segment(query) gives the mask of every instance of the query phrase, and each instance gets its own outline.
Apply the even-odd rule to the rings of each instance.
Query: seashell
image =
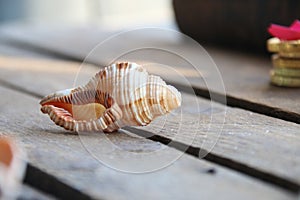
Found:
[[[21,151],[11,139],[1,136],[0,137],[0,199],[17,199],[19,193],[20,193],[22,181],[25,173],[26,167],[26,163],[23,159],[24,155],[24,151],[23,150],[21,154]]]
[[[52,121],[68,130],[75,131],[98,131],[113,132],[124,126],[144,126],[148,124],[157,117],[168,113],[172,110],[178,108],[181,104],[181,94],[172,86],[168,85],[158,76],[148,74],[142,66],[135,63],[125,62],[110,65],[99,72],[84,86],[80,86],[76,88],[59,91],[53,94],[46,96],[40,103],[42,107],[41,111],[49,115]]]

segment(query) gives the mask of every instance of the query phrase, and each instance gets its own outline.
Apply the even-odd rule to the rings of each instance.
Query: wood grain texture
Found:
[[[171,199],[199,199],[199,197],[207,199],[251,199],[255,198],[272,199],[293,199],[294,196],[280,189],[272,187],[245,176],[185,155],[180,158],[172,165],[158,171],[150,173],[136,174],[130,174],[118,171],[104,165],[97,161],[93,157],[83,146],[79,136],[75,134],[71,134],[53,125],[47,117],[39,112],[37,99],[12,90],[0,87],[0,93],[5,94],[5,98],[0,98],[0,134],[15,137],[19,145],[27,152],[30,163],[51,174],[60,180],[79,190],[88,194],[97,199],[142,199]],[[120,148],[124,148],[128,151],[133,151],[141,155],[145,156],[144,152],[155,150],[163,145],[146,139],[133,137],[123,133],[113,133],[106,136]],[[170,149],[171,154],[177,154],[182,152]],[[88,138],[94,140],[96,135],[89,135]],[[109,152],[113,156],[118,156],[117,152]],[[97,138],[105,136],[100,134],[96,136]],[[97,140],[101,148],[101,140]],[[128,162],[133,162],[128,156]]]
[[[300,173],[299,168],[300,162],[299,153],[300,149],[299,125],[246,111],[234,108],[229,108],[219,104],[210,102],[199,98],[184,94],[183,101],[182,112],[184,113],[183,118],[177,115],[164,121],[163,127],[160,123],[155,123],[151,126],[146,127],[145,129],[159,135],[209,151],[222,157],[238,161],[250,167],[276,175],[285,179],[291,180],[299,185],[300,183]],[[74,63],[66,62],[64,67],[64,62],[44,61],[40,60],[40,64],[45,67],[40,68],[34,64],[36,61],[24,59],[19,60],[19,64],[11,62],[9,58],[1,58],[3,65],[0,65],[1,74],[0,78],[9,88],[11,84],[27,91],[32,91],[42,96],[57,90],[62,89],[69,88],[71,80],[77,72],[77,68],[78,64]],[[98,70],[94,67],[90,66],[86,66],[81,75],[81,79],[77,82],[85,83]],[[22,75],[22,79],[17,80],[13,78],[13,73],[17,72]],[[33,77],[38,77],[38,84],[32,84]],[[199,109],[194,109],[195,101],[198,102]],[[180,135],[178,131],[179,124],[187,129],[180,129]],[[53,123],[48,129],[56,128]],[[59,69],[68,69],[68,73]],[[51,69],[48,73],[46,69]],[[64,79],[62,74],[66,74]],[[12,61],[17,62],[16,58]],[[22,63],[25,67],[21,67]]]
[[[298,123],[300,123],[300,89],[293,89],[276,87],[269,84],[269,71],[271,68],[271,63],[270,58],[253,55],[222,49],[207,47],[206,49],[215,62],[221,74],[224,84],[226,93],[218,88],[213,86],[207,88],[204,82],[196,78],[188,77],[189,81],[196,87],[202,88],[206,91],[208,90],[220,93],[229,97],[228,101],[229,105],[243,108],[271,116]],[[15,44],[19,44],[36,47],[37,50],[44,49],[64,55],[72,59],[79,60],[83,60],[94,47],[109,35],[96,29],[92,30],[86,27],[65,29],[61,28],[56,31],[52,29],[43,27],[34,28],[30,27],[14,26],[2,28],[1,32],[6,33],[6,37],[11,38]],[[195,60],[194,65],[203,68],[214,67],[203,54],[195,49],[193,44],[177,39],[160,36],[145,36],[147,40],[146,44],[156,45],[166,49],[170,48],[175,49],[179,49],[188,58]],[[88,59],[89,62],[107,64],[111,59],[110,55],[119,56],[122,48],[129,48],[140,40],[143,40],[143,36],[136,36],[122,40],[122,44],[113,44],[105,48],[105,53],[90,55]],[[159,52],[147,54],[147,58],[151,57],[155,60],[159,61],[164,60],[168,65],[180,68],[185,68],[186,64],[179,58],[169,58]],[[208,73],[206,77],[204,77],[206,81],[218,81],[214,75]],[[140,54],[133,54],[133,58],[137,58]],[[201,93],[200,95],[205,96],[209,98],[209,95]],[[143,54],[141,59],[145,58],[145,54]]]

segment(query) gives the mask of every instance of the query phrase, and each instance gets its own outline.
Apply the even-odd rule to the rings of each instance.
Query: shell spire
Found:
[[[71,89],[56,92],[47,96],[40,101],[42,112],[49,115],[51,119],[56,124],[63,127],[67,130],[76,131],[96,131],[113,132],[124,126],[144,126],[148,124],[157,117],[168,113],[174,109],[178,108],[181,104],[181,94],[172,86],[166,84],[159,76],[149,75],[143,67],[135,63],[122,62],[111,65],[99,71],[86,85]]]

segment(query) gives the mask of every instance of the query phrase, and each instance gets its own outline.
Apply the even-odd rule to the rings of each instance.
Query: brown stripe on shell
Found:
[[[113,104],[113,100],[111,96],[107,93],[97,90],[72,90],[69,95],[57,96],[56,93],[47,96],[39,103],[43,106],[46,105],[50,105],[54,103],[54,102],[58,102],[63,103],[75,105],[83,105],[89,103],[99,103],[103,105],[107,108],[108,108]]]

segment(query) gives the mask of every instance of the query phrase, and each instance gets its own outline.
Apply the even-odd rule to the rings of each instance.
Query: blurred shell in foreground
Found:
[[[60,91],[45,97],[40,103],[42,107],[41,111],[49,115],[52,121],[68,130],[75,131],[99,131],[112,132],[124,126],[144,126],[148,124],[157,117],[168,113],[172,110],[178,108],[181,104],[181,94],[172,86],[166,84],[159,76],[149,75],[145,69],[140,64],[124,62],[113,64],[105,68],[99,72],[84,86],[80,86],[76,88]]]
[[[20,188],[25,171],[26,165],[26,163],[22,157],[24,156],[24,151],[21,157],[21,152],[14,143],[11,139],[1,136],[0,137],[0,199],[8,199],[12,200],[17,198],[20,191]]]

